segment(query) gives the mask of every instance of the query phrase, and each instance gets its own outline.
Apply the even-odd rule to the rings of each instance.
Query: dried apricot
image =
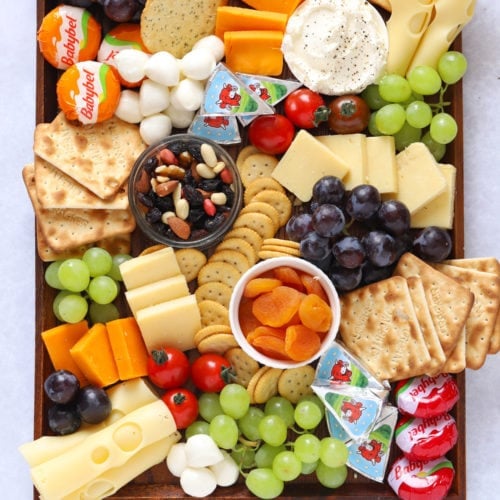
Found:
[[[260,321],[255,317],[252,311],[253,300],[242,297],[239,306],[238,316],[240,327],[242,331],[245,336],[257,327],[261,325]]]
[[[285,339],[286,329],[282,328],[275,328],[263,325],[262,325],[255,328],[255,329],[248,333],[247,337],[246,337],[249,343],[252,343],[254,339],[260,336],[274,336],[283,340]]]
[[[302,283],[306,291],[306,293],[310,294],[314,293],[320,297],[326,302],[328,302],[328,298],[326,293],[323,287],[320,282],[319,278],[311,275],[307,273],[302,273],[301,277]]]
[[[252,309],[253,315],[264,325],[275,327],[283,326],[291,320],[297,312],[304,295],[304,294],[291,287],[282,285],[275,288],[271,291],[260,295],[254,299]]]
[[[283,284],[291,286],[302,292],[304,291],[304,286],[301,279],[301,275],[302,273],[293,268],[289,266],[279,266],[273,270],[275,277],[283,282]]]
[[[282,281],[278,279],[272,278],[266,278],[258,277],[252,279],[247,283],[243,292],[243,296],[249,298],[254,298],[263,293],[269,292],[278,286],[282,285]]]
[[[303,325],[292,325],[287,328],[285,340],[285,352],[293,361],[304,361],[315,355],[321,347],[321,340],[318,334],[313,330]]]
[[[260,335],[254,339],[252,343],[253,347],[263,354],[272,358],[277,359],[286,360],[291,358],[286,354],[285,345],[285,340],[272,335]]]
[[[332,310],[328,303],[326,302],[316,294],[309,294],[304,297],[300,304],[298,312],[301,321],[303,325],[317,332],[327,332],[331,326],[332,322]]]

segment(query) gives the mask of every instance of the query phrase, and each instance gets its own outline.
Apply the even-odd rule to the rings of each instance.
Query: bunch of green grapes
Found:
[[[53,312],[60,321],[68,323],[77,323],[89,315],[89,319],[93,323],[110,321],[119,317],[119,311],[113,302],[121,289],[119,283],[122,279],[119,267],[122,262],[131,258],[130,255],[122,254],[112,255],[105,249],[98,247],[90,247],[81,258],[71,258],[63,259],[52,262],[47,266],[44,276],[46,282],[50,287],[60,290],[53,301]]]
[[[406,77],[396,74],[388,74],[382,77],[378,84],[370,86],[361,94],[373,112],[370,119],[369,130],[372,135],[394,135],[397,150],[400,151],[413,142],[421,141],[425,143],[439,162],[446,152],[446,145],[454,140],[458,131],[456,120],[445,109],[450,103],[444,102],[444,96],[448,86],[459,82],[467,71],[467,61],[464,55],[457,51],[448,51],[441,55],[436,69],[429,66],[419,66],[412,69]]]
[[[348,450],[344,442],[332,437],[318,437],[313,433],[323,420],[325,411],[324,405],[316,395],[303,396],[295,406],[287,399],[281,396],[272,397],[264,406],[251,405],[248,391],[241,385],[233,383],[226,385],[220,393],[203,393],[199,399],[199,413],[202,419],[198,420],[186,429],[186,438],[193,434],[202,433],[209,434],[219,447],[228,451],[239,465],[247,487],[251,493],[260,498],[274,498],[282,494],[285,484],[296,479],[302,474],[315,474],[319,482],[325,487],[336,488],[341,486],[347,478],[347,468]]]

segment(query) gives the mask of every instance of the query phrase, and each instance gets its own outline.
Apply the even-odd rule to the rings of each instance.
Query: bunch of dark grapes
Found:
[[[300,242],[301,257],[314,263],[327,273],[339,292],[345,292],[390,276],[400,256],[404,253],[410,251],[426,261],[437,262],[444,260],[450,255],[452,244],[448,231],[432,226],[416,231],[410,228],[410,214],[408,208],[402,202],[393,199],[383,200],[377,188],[368,184],[359,185],[348,192],[340,179],[333,176],[325,176],[315,183],[310,204],[304,212],[292,216],[286,225],[286,232],[289,239]]]
[[[66,0],[66,3],[70,5],[86,8],[90,8],[93,4],[97,4],[101,5],[104,13],[110,20],[120,23],[139,20],[139,18],[145,4],[145,0]]]

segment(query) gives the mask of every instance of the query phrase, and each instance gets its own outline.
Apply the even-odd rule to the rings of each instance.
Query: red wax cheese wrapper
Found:
[[[446,497],[451,487],[455,473],[452,462],[444,457],[441,457],[431,461],[412,461],[404,456],[400,456],[393,464],[387,478],[388,483],[401,500],[442,500]]]
[[[459,398],[459,390],[455,379],[449,374],[440,374],[435,376],[422,376],[400,381],[395,388],[395,398],[398,409],[401,413],[417,417],[427,418],[449,412],[453,407]]]
[[[60,5],[49,12],[43,19],[37,34],[40,51],[46,60],[53,66],[59,69],[66,69],[78,62],[95,59],[101,40],[101,26],[91,14],[83,8],[65,5]]]
[[[446,413],[437,416],[426,418],[415,418],[408,416],[402,416],[399,421],[396,430],[396,443],[406,457],[412,460],[431,460],[443,456],[451,450],[456,443],[458,438],[458,432],[455,420],[450,414]]]

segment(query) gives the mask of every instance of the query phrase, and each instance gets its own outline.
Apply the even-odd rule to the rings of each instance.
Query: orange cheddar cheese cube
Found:
[[[264,10],[283,13],[289,16],[291,15],[302,1],[303,0],[244,0],[244,3],[258,10]]]
[[[62,324],[42,332],[41,337],[47,350],[53,366],[55,370],[67,370],[73,373],[79,380],[81,387],[88,383],[86,378],[82,371],[76,363],[70,353],[70,349],[85,335],[89,328],[86,319],[77,323],[72,324],[68,323]]]
[[[270,30],[251,30],[247,31],[227,31],[224,35],[224,40],[226,64],[232,72],[238,72],[261,75],[276,76],[280,75],[283,69],[283,55],[281,50],[281,46],[283,38],[283,32]]]
[[[148,353],[138,325],[134,317],[126,317],[111,321],[106,323],[107,330],[110,343],[120,380],[127,380],[147,375],[147,365]]]
[[[76,363],[87,378],[89,382],[99,387],[106,387],[118,381],[119,377],[106,327],[103,323],[95,323],[87,332],[70,350],[70,353]]]
[[[225,31],[269,30],[275,30],[284,32],[287,21],[287,15],[282,13],[269,11],[262,11],[239,7],[225,6],[221,6],[217,10],[215,33],[219,38],[223,39]]]

